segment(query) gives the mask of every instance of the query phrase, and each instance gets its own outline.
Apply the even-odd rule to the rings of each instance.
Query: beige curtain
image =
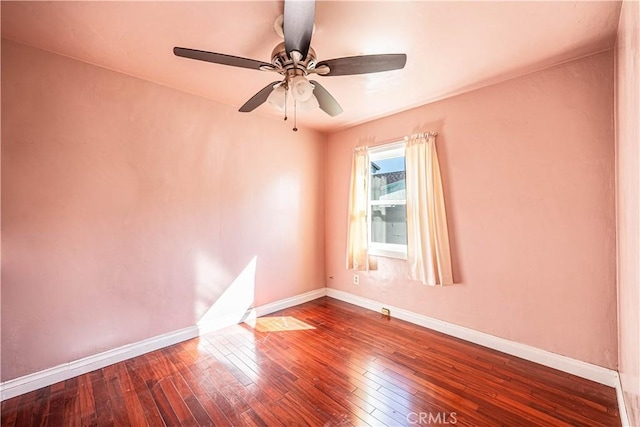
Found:
[[[427,285],[445,285],[453,283],[448,232],[440,169],[436,150],[434,133],[424,133],[405,138],[406,146],[406,193],[408,245],[407,252],[411,278],[422,282]]]
[[[347,269],[362,270],[369,270],[368,241],[368,223],[367,219],[368,211],[368,190],[369,161],[366,147],[355,147],[353,155],[353,159],[351,173],[351,180],[349,200],[349,209],[347,243],[347,254],[346,263]]]

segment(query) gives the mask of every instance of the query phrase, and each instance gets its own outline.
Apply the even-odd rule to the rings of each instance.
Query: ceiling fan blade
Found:
[[[310,46],[313,29],[315,12],[315,0],[285,0],[284,9],[284,20],[283,27],[286,52],[291,56],[291,51],[298,51],[302,56],[302,60],[306,58]]]
[[[271,67],[271,64],[256,60],[239,57],[224,54],[179,47],[174,47],[173,52],[177,56],[225,65],[251,69],[260,70],[260,67],[264,66]]]
[[[404,68],[407,58],[406,54],[380,54],[378,55],[370,55],[347,57],[332,59],[319,62],[315,67],[328,66],[330,70],[329,73],[319,75],[334,76],[351,75],[380,72],[394,70]]]
[[[281,83],[278,81],[274,81],[266,86],[257,93],[244,104],[239,110],[241,112],[250,112],[252,111],[264,103],[272,92],[275,85]]]
[[[314,90],[313,92],[318,102],[320,109],[329,115],[333,117],[343,112],[343,109],[328,91],[316,81],[310,81],[314,86]]]

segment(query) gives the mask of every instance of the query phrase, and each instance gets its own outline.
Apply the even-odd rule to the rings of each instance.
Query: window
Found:
[[[374,255],[406,259],[407,249],[407,232],[405,174],[405,143],[384,146],[383,148],[370,150],[369,155],[370,166],[369,185],[370,191],[368,203],[369,207],[368,223],[369,233],[369,254]]]

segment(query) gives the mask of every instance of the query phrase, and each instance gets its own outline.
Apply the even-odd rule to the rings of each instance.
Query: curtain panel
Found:
[[[430,286],[453,284],[449,239],[444,199],[439,164],[436,150],[434,133],[424,133],[405,138],[406,146],[406,195],[407,217],[407,258],[411,278]]]
[[[368,214],[369,176],[369,159],[367,147],[357,147],[354,149],[351,173],[350,190],[348,213],[348,227],[346,269],[363,270],[370,270],[368,250]]]

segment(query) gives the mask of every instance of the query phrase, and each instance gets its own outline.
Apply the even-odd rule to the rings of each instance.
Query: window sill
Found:
[[[369,248],[369,255],[374,256],[383,257],[407,260],[407,253],[402,251],[397,251],[375,248]]]

